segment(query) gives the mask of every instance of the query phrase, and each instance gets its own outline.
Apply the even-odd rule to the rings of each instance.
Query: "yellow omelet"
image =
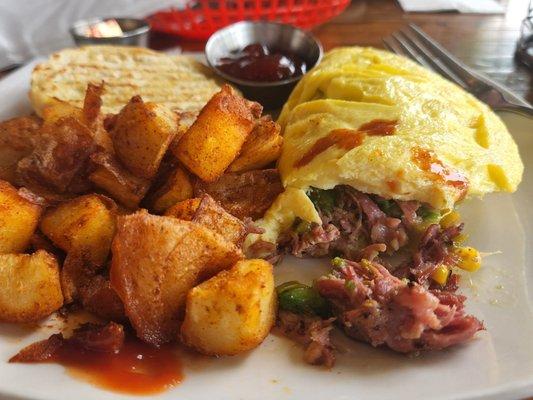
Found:
[[[459,87],[436,74],[401,56],[371,48],[350,47],[336,49],[326,54],[321,64],[303,77],[284,106],[279,119],[284,135],[283,149],[278,166],[286,190],[258,224],[267,230],[261,239],[274,242],[280,232],[289,227],[298,215],[311,216],[311,220],[318,218],[312,202],[303,196],[309,188],[330,189],[338,185],[348,185],[362,192],[396,200],[416,200],[439,210],[452,209],[456,202],[471,196],[480,196],[493,191],[515,191],[522,178],[523,166],[514,140],[498,116],[487,106]]]

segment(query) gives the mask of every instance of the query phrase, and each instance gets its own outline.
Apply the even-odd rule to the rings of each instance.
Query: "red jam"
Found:
[[[220,70],[228,75],[245,80],[261,82],[272,82],[287,79],[305,74],[307,67],[305,62],[294,53],[284,52],[280,52],[274,49],[270,49],[263,45],[256,43],[247,46],[241,50],[234,51],[227,57],[221,58],[216,66]]]

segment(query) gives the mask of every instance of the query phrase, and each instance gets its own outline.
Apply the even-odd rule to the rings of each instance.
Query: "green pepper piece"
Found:
[[[290,281],[278,286],[277,291],[278,293],[279,307],[284,310],[299,314],[317,315],[323,317],[327,317],[331,315],[329,304],[314,288],[294,281]]]
[[[422,218],[424,222],[431,224],[436,223],[440,220],[441,216],[440,212],[438,210],[434,209],[429,206],[425,205],[422,205],[417,211],[417,215]]]
[[[337,199],[337,191],[334,189],[325,190],[313,188],[309,188],[311,189],[306,193],[315,206],[319,210],[326,213],[330,213],[335,206]]]
[[[393,200],[389,200],[379,198],[375,200],[379,208],[386,214],[391,217],[397,218],[401,218],[403,214],[400,208],[397,203]]]

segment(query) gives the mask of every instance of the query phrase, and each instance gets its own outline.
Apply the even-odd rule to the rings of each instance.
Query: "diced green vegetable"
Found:
[[[327,317],[331,315],[329,304],[314,288],[295,281],[289,281],[277,287],[278,299],[280,308],[297,314],[317,315],[323,317]]]
[[[337,191],[334,189],[325,190],[313,188],[310,188],[307,194],[311,201],[312,201],[316,208],[323,212],[328,213],[332,211],[335,206],[337,199]]]
[[[417,211],[417,215],[423,219],[425,223],[436,223],[440,220],[441,216],[438,210],[434,209],[429,206],[425,205],[422,205]]]
[[[375,200],[380,209],[386,214],[391,217],[397,218],[401,218],[403,214],[400,208],[397,203],[393,200],[389,200],[380,198],[378,198]]]

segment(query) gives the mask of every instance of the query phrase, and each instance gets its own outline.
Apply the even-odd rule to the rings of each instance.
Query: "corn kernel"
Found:
[[[457,265],[461,269],[472,272],[478,270],[481,265],[481,257],[479,253],[475,248],[471,247],[460,247],[455,250],[455,253],[459,258]]]
[[[443,286],[445,285],[447,281],[451,271],[450,270],[447,266],[441,264],[436,267],[431,276],[432,279],[437,283]]]
[[[442,228],[447,228],[453,226],[454,226],[460,223],[461,216],[460,215],[457,211],[453,210],[447,214],[440,220],[440,224]]]
[[[468,239],[468,235],[461,233],[453,239],[453,243],[456,245],[462,244],[463,243]]]

